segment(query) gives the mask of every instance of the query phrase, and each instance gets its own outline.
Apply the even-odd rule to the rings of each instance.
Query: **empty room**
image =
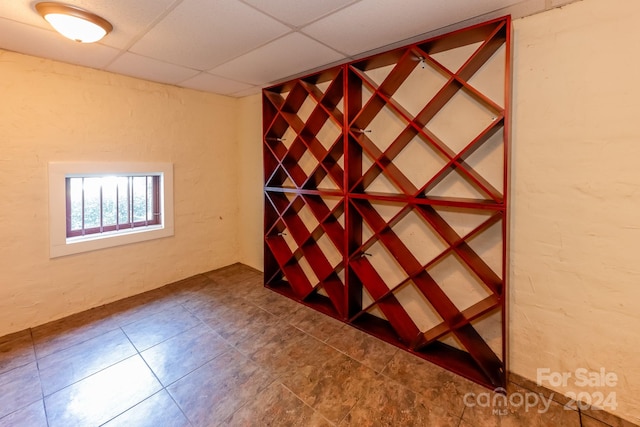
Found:
[[[61,2],[8,0],[0,2],[0,337],[0,427],[139,426],[543,426],[627,427],[640,425],[640,262],[639,84],[640,4],[637,0],[295,0],[68,0]]]

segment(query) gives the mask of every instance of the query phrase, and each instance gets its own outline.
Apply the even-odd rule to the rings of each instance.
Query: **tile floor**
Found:
[[[508,408],[503,415],[492,414],[492,408],[465,406],[464,393],[483,393],[487,390],[341,323],[291,301],[262,287],[262,275],[253,269],[237,264],[47,324],[0,338],[0,427],[75,426],[213,426],[217,425],[272,426],[578,426],[600,427],[610,425],[553,402],[543,415],[536,409]],[[510,383],[511,391],[525,391]]]

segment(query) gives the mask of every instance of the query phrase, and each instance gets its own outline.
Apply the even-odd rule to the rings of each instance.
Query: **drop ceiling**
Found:
[[[237,97],[257,93],[261,88],[321,68],[341,63],[487,19],[508,14],[517,18],[564,5],[575,0],[68,0],[64,2],[86,9],[103,17],[113,24],[113,31],[97,44],[82,44],[66,39],[52,30],[44,19],[36,13],[34,0],[0,0],[0,48],[17,52],[172,85]]]

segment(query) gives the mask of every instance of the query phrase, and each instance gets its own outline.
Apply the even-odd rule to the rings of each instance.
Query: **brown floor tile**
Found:
[[[187,298],[183,298],[182,305],[193,313],[202,312],[205,316],[209,309],[214,308],[222,309],[229,303],[241,301],[243,299],[224,290],[216,289],[217,284],[212,284],[211,286],[193,293]]]
[[[399,349],[357,329],[349,325],[344,325],[340,330],[326,341],[326,343],[376,371],[381,372]]]
[[[251,300],[259,296],[268,290],[264,288],[263,281],[263,276],[261,275],[256,277],[245,279],[235,283],[232,286],[232,291],[235,295],[239,297],[244,298]]]
[[[159,313],[180,305],[178,301],[174,299],[169,295],[164,295],[160,296],[158,292],[147,292],[142,294],[137,295],[114,302],[104,306],[110,313],[112,319],[119,326],[125,326],[142,320]]]
[[[63,427],[101,425],[146,399],[160,390],[161,386],[144,362],[140,356],[136,355],[59,391],[45,398],[45,404],[50,427]]]
[[[104,307],[99,307],[42,325],[32,329],[32,334],[37,357],[40,358],[96,337],[118,328],[118,325],[111,316],[111,312]]]
[[[477,389],[486,390],[473,383],[436,365],[404,351],[398,351],[383,370],[382,374],[409,388],[415,392],[422,395],[429,402],[429,406],[433,409],[440,408],[446,408],[447,412],[460,418],[464,409],[464,394]]]
[[[167,427],[187,427],[191,425],[179,408],[164,389],[162,390],[102,426],[105,427],[156,427],[160,426]]]
[[[192,424],[196,426],[207,426],[218,425],[233,414],[238,408],[255,399],[255,396],[273,382],[273,378],[260,369],[257,365],[236,351],[232,350],[214,359],[171,385],[167,389]]]
[[[259,281],[259,284],[252,286],[247,287],[246,291],[242,292],[241,295],[244,298],[253,301],[263,298],[267,295],[273,293],[273,290],[267,289],[264,285],[262,277]]]
[[[498,395],[487,389],[465,398],[465,407],[462,418],[464,422],[460,425],[466,427],[544,427],[549,426],[580,427],[580,417],[579,413],[537,393],[520,387],[514,387],[505,395]]]
[[[203,324],[190,329],[163,342],[141,353],[142,356],[163,385],[167,386],[231,348],[219,335]]]
[[[569,398],[560,393],[554,392],[550,390],[543,386],[539,385],[534,381],[514,373],[510,372],[508,378],[509,383],[519,387],[527,389],[551,398],[555,401],[562,405],[565,405],[570,402]]]
[[[0,419],[0,427],[47,427],[47,421],[44,409],[44,405],[42,400],[39,400]]]
[[[300,306],[288,319],[289,323],[307,333],[322,341],[324,341],[338,334],[344,325],[343,323],[324,314],[305,306]]]
[[[215,329],[224,339],[234,346],[251,337],[262,332],[265,328],[279,324],[282,321],[277,317],[266,311],[252,304],[248,304],[235,310],[231,310],[224,313],[221,317],[224,321],[222,324],[218,323]],[[210,321],[206,324],[211,325]]]
[[[205,276],[200,274],[169,284],[162,288],[164,290],[169,293],[172,299],[181,303],[189,300],[192,296],[201,294],[204,289],[205,291],[208,287],[216,285],[215,283]]]
[[[538,385],[535,381],[530,380],[516,373],[509,372],[509,383],[515,387],[519,387],[527,389],[551,398],[555,401],[562,405],[566,405],[576,410],[580,406],[580,410],[582,419],[582,424],[595,426],[604,425],[614,427],[638,427],[639,424],[635,424],[629,421],[620,418],[611,412],[599,409],[586,408],[582,405],[579,405],[574,401],[559,392],[555,392],[543,386]]]
[[[35,361],[35,356],[33,343],[30,330],[25,330],[0,338],[0,374],[1,374],[17,367],[22,366]]]
[[[600,424],[593,424],[594,421],[602,423],[607,426],[616,427],[638,427],[640,424],[635,423],[620,418],[614,414],[607,411],[595,409],[581,409],[580,410],[582,418],[583,426],[586,426],[585,421],[593,426],[597,426]]]
[[[611,425],[582,414],[581,415],[581,427],[611,427]]]
[[[201,323],[198,319],[182,306],[178,305],[145,318],[141,320],[127,325],[122,328],[129,338],[140,352],[162,342]]]
[[[0,419],[37,401],[42,399],[42,394],[38,372],[36,363],[30,363],[30,364],[19,367],[0,375]]]
[[[301,426],[312,427],[329,426],[333,425],[304,403],[279,382],[275,382],[262,391],[251,401],[239,409],[225,421],[224,425],[253,427],[257,425],[291,427]],[[259,422],[257,416],[261,417]]]
[[[248,317],[247,311],[252,307],[257,308],[255,305],[241,298],[231,297],[226,296],[217,301],[209,302],[193,311],[194,315],[218,333],[223,328],[228,327],[228,324],[242,319]]]
[[[270,293],[262,294],[254,299],[252,302],[258,306],[278,317],[287,317],[291,315],[300,308],[300,304],[286,297],[275,292],[271,291]]]
[[[221,284],[228,283],[228,282],[235,283],[248,279],[255,278],[262,278],[262,273],[252,268],[239,263],[236,263],[219,269],[204,273],[205,276]]]
[[[136,354],[136,350],[121,329],[117,329],[105,334],[41,358],[38,362],[43,393],[47,396],[63,388]]]
[[[180,302],[183,306],[191,311],[204,304],[219,302],[228,299],[240,299],[239,295],[234,295],[229,289],[220,287],[220,285],[207,277],[203,274],[168,285],[166,289],[172,289],[172,297],[175,301]]]
[[[343,354],[339,354],[323,363],[314,360],[305,366],[297,368],[293,371],[285,373],[281,379],[282,383],[306,403],[334,423],[341,421],[367,389],[367,385],[376,377],[376,372]]]
[[[219,290],[213,291],[213,290],[208,293],[213,298],[206,302],[203,307],[194,311],[201,319],[210,321],[211,325],[216,327],[225,325],[227,318],[231,320],[237,317],[249,306],[255,307],[255,305],[243,298],[238,297],[232,294],[227,291],[223,291],[218,295]],[[208,312],[213,309],[212,313]]]
[[[339,426],[354,426],[358,427],[371,426],[425,426],[454,427],[458,426],[460,419],[444,411],[436,411],[425,398],[411,390],[379,374],[374,380],[367,383],[367,388],[363,391],[362,396],[358,402],[342,421]]]
[[[303,332],[281,320],[280,323],[268,326],[259,334],[247,339],[235,346],[239,351],[264,367],[268,367],[270,363],[275,363],[280,359],[280,355],[285,353],[290,346],[294,346],[300,340],[310,337]]]
[[[274,342],[280,342],[279,339],[284,338],[282,345],[274,346],[272,341],[252,355],[253,360],[256,360],[261,367],[266,370],[275,377],[283,378],[295,375],[320,366],[330,360],[340,355],[338,351],[323,343],[315,338],[305,334],[290,326],[290,328],[302,335],[297,338],[294,332],[276,337]],[[287,336],[291,338],[287,341]]]
[[[142,294],[22,332],[0,338],[0,427],[10,426],[47,427],[84,425],[131,426],[289,425],[294,426],[458,426],[467,427],[498,426],[537,426],[632,427],[631,423],[601,411],[572,411],[553,401],[546,412],[541,400],[536,407],[509,406],[487,407],[479,405],[478,394],[492,392],[325,315],[301,305],[263,286],[262,273],[242,265],[237,264],[161,287]],[[528,380],[512,375],[507,387],[509,394],[544,391]],[[556,393],[556,401],[564,399]]]

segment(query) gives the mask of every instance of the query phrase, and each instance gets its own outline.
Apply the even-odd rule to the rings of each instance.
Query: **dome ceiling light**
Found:
[[[52,2],[42,2],[35,5],[37,11],[55,30],[64,36],[72,40],[83,43],[91,43],[96,42],[112,31],[113,27],[110,23],[101,17],[83,9],[74,6]]]

